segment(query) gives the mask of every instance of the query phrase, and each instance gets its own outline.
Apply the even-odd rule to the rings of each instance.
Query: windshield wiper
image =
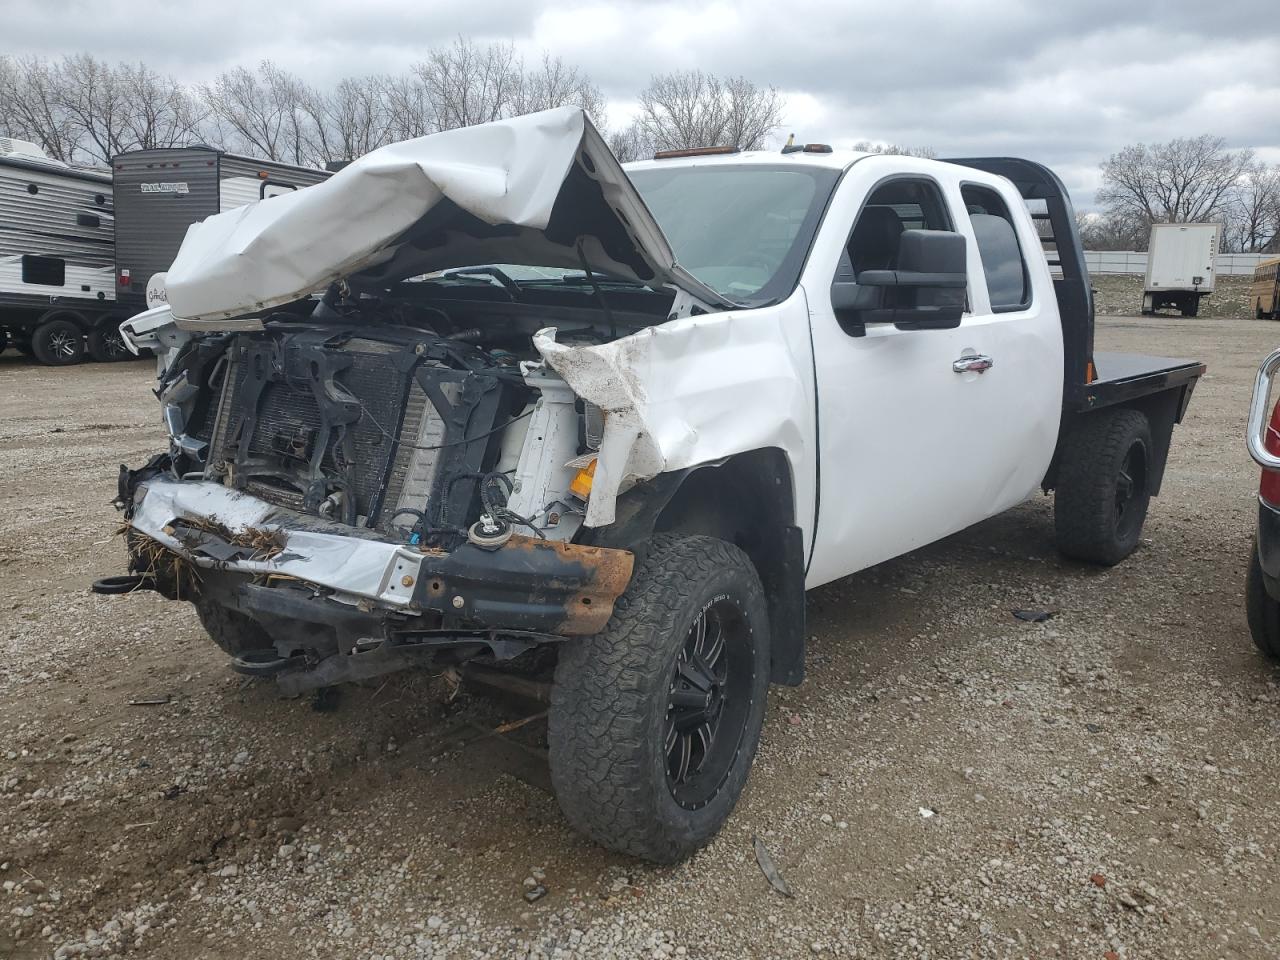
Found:
[[[524,283],[549,283],[562,285],[583,286],[593,286],[593,282],[605,285],[633,287],[642,287],[647,286],[643,282],[636,280],[604,274],[593,271],[591,276],[585,274],[568,274],[556,279],[544,279],[524,281]]]
[[[442,278],[474,276],[482,276],[491,278],[501,285],[513,301],[520,299],[520,288],[516,281],[500,268],[491,266],[463,268],[444,271],[441,275]]]

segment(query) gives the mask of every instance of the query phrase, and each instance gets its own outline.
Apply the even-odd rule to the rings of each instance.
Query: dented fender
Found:
[[[586,527],[606,526],[614,521],[617,496],[630,486],[667,472],[713,462],[740,453],[772,447],[782,450],[790,464],[796,497],[795,520],[805,531],[811,530],[815,496],[816,450],[813,364],[808,332],[809,316],[803,290],[799,288],[782,304],[745,311],[725,311],[674,319],[608,343],[578,346],[559,343],[554,326],[535,333],[533,344],[548,365],[582,398],[605,411],[605,426],[585,519]]]

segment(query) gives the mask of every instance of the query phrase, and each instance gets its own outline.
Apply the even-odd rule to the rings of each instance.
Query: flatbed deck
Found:
[[[1200,362],[1174,358],[1105,351],[1100,351],[1093,354],[1094,379],[1086,384],[1078,410],[1093,410],[1178,387],[1184,388],[1177,419],[1180,420],[1196,381],[1205,372],[1206,366]]]

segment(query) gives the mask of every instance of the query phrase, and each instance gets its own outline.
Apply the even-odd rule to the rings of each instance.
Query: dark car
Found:
[[[1253,640],[1263,654],[1274,660],[1280,660],[1280,401],[1276,402],[1268,417],[1272,377],[1280,366],[1280,349],[1268,357],[1259,370],[1251,405],[1247,438],[1249,453],[1262,468],[1259,490],[1259,511],[1255,545],[1249,567],[1246,585],[1246,613]]]

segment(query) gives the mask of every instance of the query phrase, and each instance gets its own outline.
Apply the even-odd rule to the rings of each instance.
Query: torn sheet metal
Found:
[[[364,598],[396,608],[408,607],[424,555],[396,544],[345,535],[298,529],[279,530],[277,508],[266,502],[215,483],[157,478],[139,485],[131,526],[198,565],[248,573],[285,575],[330,588],[349,599]],[[263,531],[278,533],[278,552],[252,559],[239,550],[223,557],[215,556],[208,543],[193,538],[190,524],[182,521],[194,521],[199,525],[215,524],[247,540]]]
[[[722,312],[672,320],[609,343],[578,347],[557,342],[555,327],[535,333],[534,346],[545,360],[579,396],[605,410],[605,427],[585,519],[586,526],[597,527],[614,522],[616,497],[632,483],[669,471],[710,463],[746,451],[770,448],[782,449],[791,465],[797,512],[795,522],[805,530],[811,528],[815,490],[814,388],[803,290],[780,305],[741,312]]]
[[[595,269],[656,286],[675,285],[707,304],[728,303],[676,264],[670,246],[608,147],[580,109],[566,107],[387,145],[358,159],[326,181],[219,214],[191,226],[166,279],[166,293],[175,316],[200,322],[253,313],[306,296],[343,277],[380,284],[449,268],[491,263],[511,263],[580,269],[583,257]]]

